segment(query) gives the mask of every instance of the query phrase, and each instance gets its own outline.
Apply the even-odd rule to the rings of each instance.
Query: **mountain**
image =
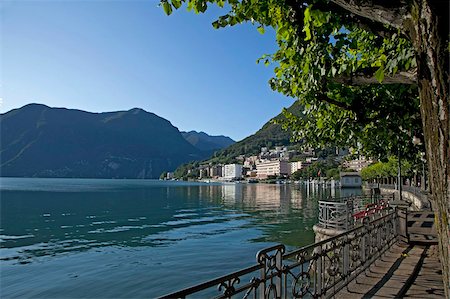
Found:
[[[291,136],[291,132],[282,129],[281,125],[273,123],[273,120],[281,120],[285,118],[282,112],[268,122],[259,130],[254,134],[240,141],[235,143],[228,147],[215,153],[213,158],[209,160],[212,162],[223,163],[232,162],[238,155],[256,155],[260,153],[261,147],[286,146],[295,144],[290,141]],[[300,117],[302,115],[303,107],[297,100],[286,110]]]
[[[225,148],[235,143],[235,141],[229,137],[223,136],[224,135],[216,136],[211,136],[203,132],[191,131],[189,132],[181,132],[182,136],[191,144],[195,147],[202,151],[213,153],[214,151]]]
[[[53,108],[38,104],[30,104],[0,115],[1,131],[1,143],[0,148],[2,176],[36,177],[74,177],[97,178],[157,178],[164,171],[170,171],[189,161],[208,158],[204,153],[185,140],[180,132],[169,121],[154,114],[137,108],[126,111],[95,113],[63,108]]]

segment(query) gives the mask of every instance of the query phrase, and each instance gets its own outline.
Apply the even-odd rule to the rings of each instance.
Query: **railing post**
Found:
[[[282,266],[283,258],[283,253],[285,253],[281,250],[277,250],[276,255],[276,261],[275,259],[276,265],[277,277],[275,282],[277,298],[282,298],[282,272],[283,264]]]
[[[343,253],[343,272],[345,279],[346,285],[348,282],[348,274],[350,266],[349,263],[350,259],[349,244],[348,240],[349,238],[347,233],[345,236],[345,237]]]
[[[395,207],[395,210],[397,215],[398,221],[397,232],[399,236],[403,238],[403,240],[408,242],[407,223],[407,209],[402,207]]]
[[[346,203],[346,227],[345,225],[346,230],[353,226],[352,218],[353,212],[353,208],[354,202],[353,198],[350,198]]]
[[[398,236],[398,221],[399,223],[398,218],[399,220],[398,214],[397,207],[395,207],[395,213],[392,218],[392,223],[394,236]]]
[[[266,267],[267,267],[265,262],[264,261],[263,266],[260,271],[260,277],[259,292],[259,298],[261,299],[265,299],[266,280]]]
[[[363,235],[361,249],[362,247],[361,261],[363,265],[365,265],[367,257],[366,258],[367,248],[367,241],[368,227],[368,223],[367,218],[364,218],[363,221]]]
[[[316,265],[316,274],[317,282],[316,287],[317,285],[316,295],[319,295],[320,298],[323,294],[322,293],[322,275],[323,277],[322,268],[322,246],[318,246],[320,247],[317,247],[317,259],[315,263]]]

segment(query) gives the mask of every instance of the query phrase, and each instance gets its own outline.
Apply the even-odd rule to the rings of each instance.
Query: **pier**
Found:
[[[314,227],[316,234],[316,243],[288,252],[282,244],[259,251],[256,256],[256,263],[249,267],[161,297],[162,298],[185,298],[189,297],[226,298],[350,298],[372,297],[377,298],[411,297],[420,298],[443,298],[444,294],[441,267],[438,257],[434,215],[432,211],[408,211],[409,204],[399,204],[393,196],[373,195],[324,200],[319,202],[319,223]]]
[[[401,298],[405,297],[412,298],[445,298],[440,262],[438,258],[438,250],[436,245],[414,244],[410,244],[403,242],[398,242],[393,246],[382,256],[378,259],[366,270],[349,283],[348,286],[336,294],[336,298],[350,299],[353,298]]]

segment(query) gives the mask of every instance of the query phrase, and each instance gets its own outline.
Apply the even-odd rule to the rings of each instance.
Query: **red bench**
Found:
[[[367,204],[365,210],[363,210],[352,215],[355,220],[358,220],[369,216],[377,212],[378,211],[385,209],[387,207],[387,203],[384,201],[382,201],[378,204]]]

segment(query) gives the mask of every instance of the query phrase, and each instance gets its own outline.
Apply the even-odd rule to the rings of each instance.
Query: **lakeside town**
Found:
[[[297,1],[178,0],[136,1],[87,1],[6,1],[2,8],[4,92],[0,99],[0,298],[184,298],[450,298],[450,49],[450,0],[390,1],[311,0]]]
[[[166,172],[161,175],[161,179],[171,180],[175,179],[194,180],[240,181],[245,180],[251,183],[258,182],[276,182],[282,180],[293,180],[318,178],[339,179],[341,174],[348,172],[354,172],[358,173],[373,162],[372,160],[360,155],[350,155],[350,149],[335,148],[333,152],[325,157],[317,157],[314,149],[309,148],[301,152],[291,149],[286,146],[276,146],[272,148],[262,147],[259,155],[241,155],[234,158],[239,163],[221,164],[214,164],[208,161],[190,165],[181,172]],[[317,165],[316,169],[306,177],[301,173],[313,165]]]

